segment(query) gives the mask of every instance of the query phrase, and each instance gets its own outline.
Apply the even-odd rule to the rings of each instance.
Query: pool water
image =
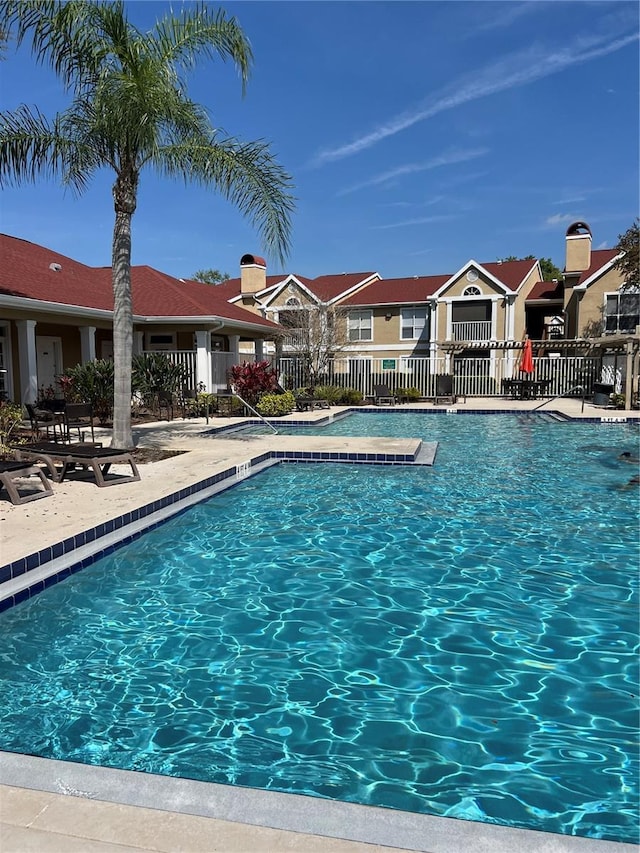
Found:
[[[189,778],[276,790],[527,828],[622,841],[638,841],[637,488],[626,486],[637,469],[617,458],[625,449],[637,453],[638,433],[634,426],[560,423],[509,416],[422,416],[383,414],[335,423],[331,429],[413,436],[440,441],[434,468],[326,464],[277,466],[192,509],[36,597],[2,614],[0,748],[10,751]]]

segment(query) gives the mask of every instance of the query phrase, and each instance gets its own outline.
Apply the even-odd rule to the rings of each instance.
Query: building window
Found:
[[[401,336],[402,340],[417,340],[425,337],[427,311],[426,308],[419,308],[410,308],[402,309],[401,314]]]
[[[463,296],[478,296],[482,295],[480,288],[476,286],[467,286],[463,292]]]
[[[349,341],[372,341],[372,312],[369,310],[362,311],[350,311],[348,317],[348,333]]]
[[[640,293],[632,293],[624,292],[606,296],[605,317],[605,334],[633,334],[637,325],[640,324]]]

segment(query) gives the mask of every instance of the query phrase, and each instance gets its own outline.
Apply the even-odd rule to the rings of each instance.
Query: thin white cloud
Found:
[[[581,203],[586,200],[586,196],[576,196],[572,197],[568,197],[555,201],[550,202],[554,205],[566,205],[570,204]]]
[[[474,149],[470,150],[460,150],[447,152],[422,163],[406,164],[384,172],[364,181],[340,191],[337,196],[343,196],[367,187],[379,185],[403,176],[429,170],[440,167],[469,161],[487,154],[490,149]]]
[[[614,53],[639,40],[639,33],[634,33],[611,39],[600,36],[578,37],[572,44],[559,48],[542,48],[538,44],[523,52],[515,53],[472,74],[463,76],[453,87],[414,110],[405,112],[383,123],[369,133],[345,145],[321,151],[314,161],[317,166],[352,156],[375,145],[384,140],[442,112],[485,97],[532,83],[543,78],[557,74],[568,68]]]
[[[563,223],[575,221],[576,217],[570,214],[556,214],[547,218],[543,224],[547,227],[554,227]]]
[[[435,216],[406,220],[399,222],[386,224],[382,225],[372,226],[373,228],[378,230],[404,227],[427,224],[451,220],[455,218],[453,215],[435,215]]]

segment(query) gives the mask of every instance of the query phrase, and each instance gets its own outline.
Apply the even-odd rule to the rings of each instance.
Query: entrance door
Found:
[[[46,391],[50,386],[58,393],[59,389],[56,385],[55,380],[62,372],[62,352],[61,339],[56,337],[36,336],[37,380],[39,393],[42,388]]]

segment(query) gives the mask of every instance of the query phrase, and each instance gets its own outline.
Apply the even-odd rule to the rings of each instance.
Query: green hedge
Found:
[[[279,417],[291,413],[295,407],[295,399],[292,391],[286,391],[285,393],[273,394],[268,393],[263,395],[258,402],[256,406],[258,413],[264,417]]]

